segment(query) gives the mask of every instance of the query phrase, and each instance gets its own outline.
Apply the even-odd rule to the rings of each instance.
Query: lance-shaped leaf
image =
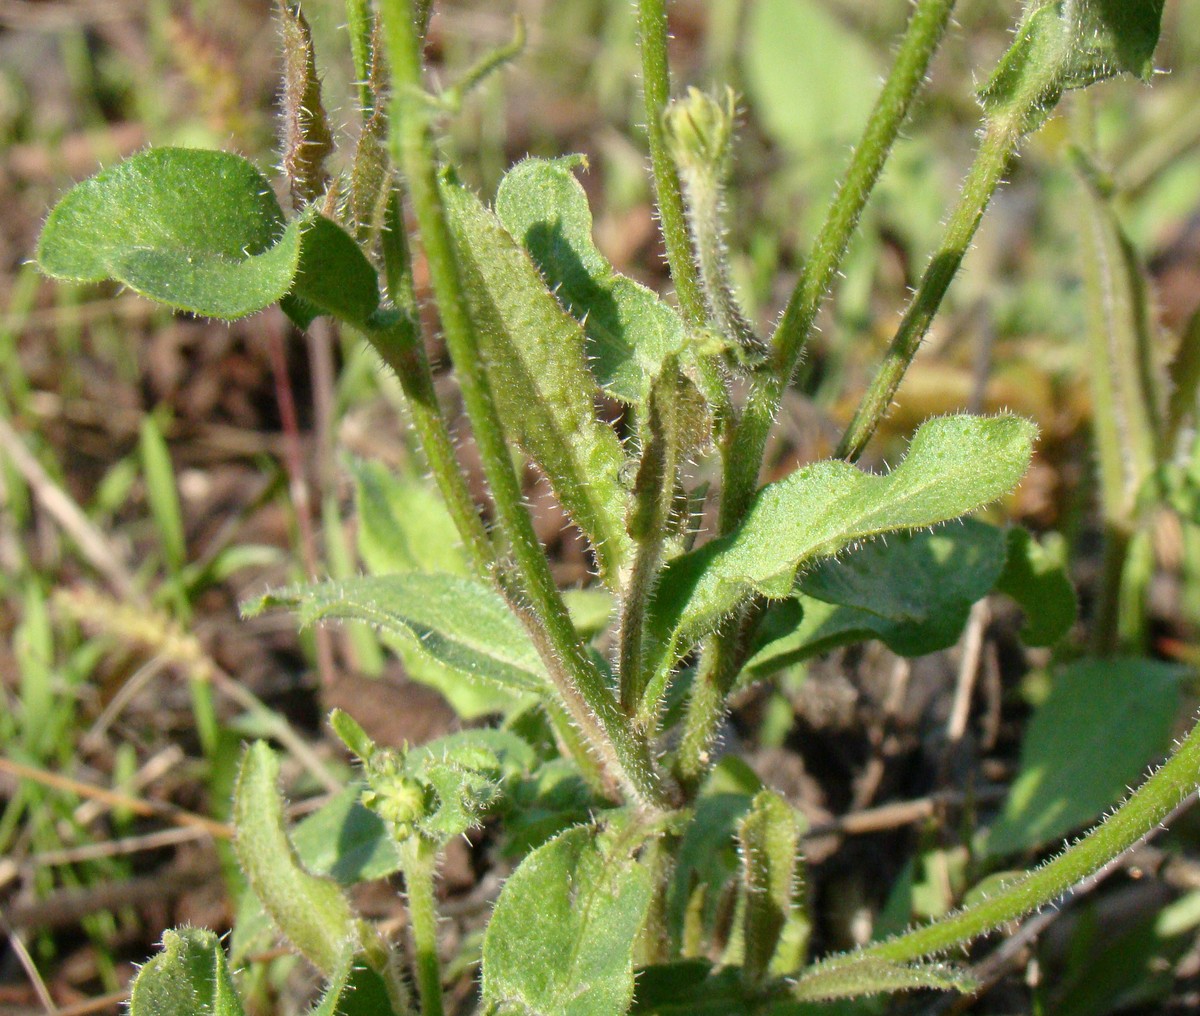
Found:
[[[1159,35],[1164,0],[1035,0],[1028,3],[1014,40],[986,86],[980,91],[980,99],[990,117],[1015,115],[1021,118],[1020,129],[1028,131],[1040,126],[1066,89],[1081,88],[1123,72],[1147,79],[1153,71],[1153,54]]]
[[[437,661],[479,679],[522,692],[544,691],[547,686],[545,671],[533,645],[502,599],[490,587],[463,577],[439,574],[405,573],[281,589],[243,606],[248,617],[275,606],[295,609],[303,626],[327,619],[359,620],[418,639],[423,650]]]
[[[310,27],[298,3],[293,0],[277,0],[276,11],[279,20],[284,60],[282,98],[282,167],[289,184],[295,208],[299,208],[321,196],[329,182],[324,163],[335,147],[322,101],[320,80],[317,70]]]
[[[528,255],[474,195],[455,182],[447,181],[442,188],[455,239],[457,257],[499,413],[505,428],[545,472],[562,506],[594,545],[602,574],[613,581],[627,553],[628,540],[624,525],[627,495],[618,477],[625,458],[616,433],[596,417],[594,402],[598,389],[586,366],[583,329],[555,301]]]
[[[916,432],[905,460],[888,475],[867,474],[841,461],[818,462],[760,490],[741,528],[675,560],[664,569],[651,610],[651,643],[662,647],[655,681],[743,600],[755,593],[780,599],[791,591],[797,570],[810,562],[834,555],[857,542],[882,533],[928,527],[964,515],[1006,494],[1015,486],[1028,465],[1035,433],[1033,424],[1010,415],[991,418],[952,416],[929,421]]]
[[[763,980],[775,955],[785,927],[796,918],[797,865],[800,829],[794,810],[774,792],[765,789],[755,797],[749,812],[739,824],[738,838],[742,862],[742,883],[745,897],[743,912],[743,973],[749,983],[758,984]]]
[[[247,161],[231,153],[174,148],[147,150],[72,188],[51,212],[38,244],[37,263],[48,276],[78,282],[118,281],[147,297],[176,308],[216,318],[233,319],[252,314],[278,301],[291,287],[300,260],[301,221],[287,225],[268,181]]]
[[[242,1016],[244,1012],[234,986],[223,949],[217,935],[207,930],[186,927],[164,932],[161,951],[142,967],[133,985],[130,1001],[130,1016],[193,1016],[198,1013],[214,1016]]]
[[[617,272],[594,244],[592,233],[593,220],[586,195],[573,171],[586,163],[581,155],[551,160],[529,158],[508,171],[497,192],[496,211],[506,229],[526,247],[558,301],[585,327],[590,368],[607,394],[627,403],[642,403],[665,358],[682,352],[688,339],[680,315],[648,289]]]
[[[487,929],[483,950],[483,998],[487,1012],[529,1016],[612,1016],[628,1010],[634,988],[633,949],[652,897],[651,871],[635,857],[645,837],[635,829],[617,825],[600,832],[588,826],[574,828],[538,848],[524,860],[505,885]]]
[[[278,761],[267,743],[259,741],[250,746],[242,761],[234,796],[235,845],[240,865],[254,891],[281,931],[310,962],[325,974],[332,975],[342,962],[346,948],[360,936],[357,919],[335,881],[309,873],[301,864],[285,831],[282,799],[278,787]]]
[[[849,958],[844,963],[819,965],[808,975],[802,975],[793,989],[793,997],[805,1001],[828,1001],[919,989],[969,991],[976,983],[967,973],[943,963],[919,964],[900,963],[874,957]]]

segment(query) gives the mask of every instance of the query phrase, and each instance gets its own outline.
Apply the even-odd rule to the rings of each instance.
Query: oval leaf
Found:
[[[778,598],[791,592],[797,570],[807,563],[836,554],[860,540],[886,532],[927,527],[964,515],[1006,494],[1015,486],[1028,465],[1036,429],[1030,422],[1009,416],[990,418],[951,416],[928,421],[916,432],[905,460],[888,475],[872,475],[839,461],[818,462],[760,490],[741,528],[671,562],[664,570],[652,608],[650,627],[654,643],[664,647],[658,677],[745,599],[755,593]]]
[[[535,1016],[611,1016],[626,1012],[633,997],[633,949],[652,897],[651,871],[634,857],[645,838],[633,829],[611,828],[599,833],[594,827],[584,826],[565,832],[529,855],[505,884],[485,936],[483,951],[483,998],[489,1012]]]
[[[551,160],[531,158],[518,163],[504,176],[496,196],[496,212],[508,232],[526,247],[558,301],[584,326],[589,366],[606,393],[626,403],[642,403],[667,357],[682,352],[688,340],[680,315],[647,288],[616,272],[594,243],[592,232],[593,220],[586,195],[573,170],[585,163],[581,155]]]
[[[111,278],[152,299],[197,314],[226,319],[243,317],[275,303],[289,291],[300,259],[300,222],[287,225],[268,181],[246,160],[226,152],[161,147],[143,152],[73,188],[51,212],[38,244],[37,264],[49,276],[70,281],[97,282]]]
[[[989,116],[1020,116],[1022,130],[1035,130],[1049,115],[1065,90],[1084,87],[1123,72],[1147,79],[1153,69],[1152,56],[1158,40],[1164,0],[1077,0],[1068,4],[1059,0],[1040,0],[1028,4],[1014,40],[979,96]]]

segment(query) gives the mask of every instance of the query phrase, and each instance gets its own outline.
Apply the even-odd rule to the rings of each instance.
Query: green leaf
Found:
[[[549,761],[537,768],[529,777],[514,784],[506,803],[503,825],[503,853],[510,857],[523,856],[569,828],[586,823],[603,806],[573,763],[567,759],[557,758]]]
[[[332,974],[337,968],[346,944],[358,936],[356,921],[349,904],[334,881],[309,873],[301,864],[284,828],[283,803],[278,787],[278,761],[267,743],[259,741],[250,746],[244,756],[235,791],[233,815],[236,833],[234,842],[240,865],[254,891],[281,931],[306,958],[325,974]]]
[[[769,992],[748,988],[736,966],[716,969],[706,960],[695,959],[647,967],[638,972],[635,1003],[630,1011],[633,1016],[838,1016],[837,1011],[798,1002],[789,998],[780,990],[772,988]]]
[[[531,771],[535,762],[533,749],[514,733],[500,730],[480,729],[452,734],[410,751],[405,755],[404,772],[420,783],[432,789],[426,814],[414,825],[433,840],[444,843],[479,825],[488,811],[500,804],[508,785]]]
[[[688,340],[680,315],[648,289],[617,273],[593,242],[592,219],[587,197],[573,170],[587,163],[581,155],[551,160],[531,158],[517,164],[503,178],[496,197],[496,212],[506,229],[526,247],[555,297],[585,328],[589,367],[607,394],[633,405],[643,402],[666,357],[683,352]]]
[[[306,1016],[389,1016],[398,1012],[384,977],[364,961],[363,954],[357,952],[351,947],[346,947],[338,965],[331,975],[319,1003],[307,1012]],[[409,1016],[410,1010],[403,1005],[399,1011],[404,1016]]]
[[[798,596],[770,608],[760,631],[759,646],[746,668],[752,677],[762,677],[836,647],[877,637],[897,654],[911,657],[932,653],[953,645],[961,634],[972,605],[991,591],[1006,561],[1006,532],[980,521],[968,519],[961,525],[897,536],[859,548],[840,560],[825,560],[800,579]]]
[[[1000,817],[983,839],[983,847],[990,856],[999,856],[1048,844],[1090,822],[1126,795],[1128,787],[1137,782],[1146,768],[1169,744],[1172,727],[1178,713],[1182,668],[1148,659],[1116,659],[1081,661],[1057,674],[1049,695],[1029,722],[1022,745],[1020,767]]]
[[[858,136],[875,101],[881,68],[864,39],[849,29],[822,0],[759,0],[749,10],[744,61],[745,74],[754,109],[771,135],[795,150],[810,153],[832,142],[846,142]]]
[[[626,492],[618,477],[625,460],[616,432],[595,417],[595,398],[599,391],[586,365],[583,329],[556,303],[529,256],[473,194],[455,182],[446,181],[442,192],[456,241],[456,253],[497,406],[505,428],[545,472],[560,503],[594,546],[603,578],[613,583],[629,549],[625,530]]]
[[[1159,37],[1163,0],[1038,0],[1028,3],[1014,40],[979,96],[989,117],[1020,116],[1022,130],[1035,130],[1047,117],[1065,90],[1084,87],[1123,72],[1148,79],[1153,70],[1153,53]]]
[[[147,150],[71,189],[51,212],[38,244],[37,261],[42,271],[55,278],[80,282],[97,282],[111,278],[156,301],[205,316],[234,319],[265,309],[290,290],[299,263],[301,223],[287,225],[269,183],[248,161],[230,153],[174,148]]]
[[[133,985],[130,1002],[130,1016],[195,1016],[202,1013],[206,1016],[243,1016],[243,1009],[236,992],[218,936],[210,931],[187,927],[164,932],[161,951],[142,967]]]
[[[356,461],[350,464],[355,481],[359,553],[368,569],[375,575],[411,571],[465,575],[470,572],[457,530],[444,502],[428,484],[395,472],[378,462]]]
[[[698,889],[702,893],[701,912],[696,916],[708,940],[716,923],[722,895],[737,877],[741,866],[737,848],[737,829],[762,786],[758,778],[742,760],[728,755],[714,769],[697,800],[693,815],[685,829],[675,857],[675,869],[667,900],[668,927],[675,946],[684,946],[684,930],[688,908]]]
[[[540,658],[523,629],[498,594],[480,582],[456,576],[408,573],[281,589],[242,606],[245,616],[253,616],[273,606],[295,609],[302,626],[333,618],[359,620],[417,639],[423,651],[437,661],[480,680],[520,692],[544,692],[548,684]]]
[[[326,876],[345,886],[383,878],[399,870],[400,859],[390,832],[380,817],[360,803],[362,785],[356,781],[316,811],[299,822],[292,831],[291,840],[299,858],[306,869],[316,875]]]
[[[795,899],[798,888],[798,859],[800,826],[793,808],[773,791],[763,790],[754,798],[749,811],[738,825],[738,837],[742,861],[744,950],[743,973],[750,984],[758,984],[766,976],[786,926],[797,917]]]
[[[739,530],[673,560],[663,571],[651,609],[650,642],[660,646],[659,677],[746,598],[755,593],[780,599],[791,591],[797,570],[810,562],[835,555],[860,540],[886,532],[927,527],[961,516],[1001,497],[1015,486],[1027,467],[1036,430],[1031,423],[1009,415],[990,418],[951,416],[928,421],[916,432],[905,460],[888,475],[871,475],[840,461],[818,462],[760,490]]]
[[[1028,647],[1050,647],[1067,635],[1076,620],[1077,602],[1074,587],[1066,568],[1066,543],[1059,534],[1048,534],[1040,543],[1023,527],[1014,527],[1008,531],[1008,551],[1004,570],[996,584],[996,590],[1012,598],[1024,611],[1024,622],[1020,631],[1020,638]]]
[[[467,576],[471,571],[457,530],[442,500],[427,484],[391,471],[379,463],[357,462],[351,467],[356,479],[359,553],[370,572],[377,575],[410,572],[444,573]],[[472,674],[446,665],[430,655],[424,644],[407,630],[393,631],[385,640],[402,660],[409,678],[438,689],[464,720],[509,711],[519,702],[510,691],[480,681]]]
[[[506,882],[486,932],[483,950],[483,998],[487,1012],[528,1016],[613,1016],[627,1011],[634,991],[633,952],[636,938],[646,916],[652,895],[652,874],[635,856],[646,835],[631,826],[610,826],[602,830],[586,826],[565,832],[529,855]]]
[[[335,222],[313,211],[302,219],[301,251],[292,290],[283,301],[284,310],[298,327],[306,328],[316,316],[329,315],[365,331],[371,328],[371,317],[378,308],[380,301],[377,275],[355,240]]]
[[[968,991],[976,984],[969,975],[947,964],[906,964],[873,957],[850,958],[844,963],[823,965],[807,975],[801,975],[792,991],[798,1000],[823,1001],[919,989]]]

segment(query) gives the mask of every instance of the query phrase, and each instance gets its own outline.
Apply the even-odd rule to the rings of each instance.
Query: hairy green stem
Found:
[[[726,471],[721,510],[721,532],[726,533],[739,523],[754,493],[765,448],[784,393],[810,335],[820,306],[834,281],[862,214],[946,29],[956,0],[920,0],[911,16],[889,74],[825,218],[793,292],[773,336],[774,370],[761,371],[725,455]]]
[[[432,104],[422,85],[421,55],[413,0],[385,0],[381,7],[393,81],[391,141],[395,158],[406,176],[445,337],[494,501],[498,523],[510,546],[519,575],[507,590],[509,601],[534,640],[572,718],[607,767],[611,769],[637,801],[657,806],[669,805],[669,796],[652,761],[647,744],[634,734],[598,668],[588,656],[569,617],[534,529],[503,431],[469,311],[438,186],[438,173],[431,132]]]
[[[374,349],[400,379],[411,416],[432,474],[475,571],[480,577],[489,578],[495,569],[495,556],[489,537],[455,454],[453,443],[438,401],[430,367],[415,320],[400,310],[386,324],[365,334]]]
[[[679,176],[668,149],[663,118],[670,96],[670,82],[668,62],[666,0],[637,0],[646,123],[659,215],[668,264],[678,299],[686,321],[693,328],[702,328],[706,320],[705,306],[695,263],[692,258]]]
[[[730,623],[729,630],[709,640],[702,655],[688,702],[683,725],[683,732],[673,767],[677,779],[688,793],[695,793],[712,764],[711,750],[727,706],[727,699],[748,656],[753,634],[761,615],[762,602],[754,602]]]
[[[441,979],[441,968],[438,954],[437,913],[434,885],[436,862],[436,847],[421,836],[413,834],[400,843],[401,862],[405,883],[411,932],[413,937],[416,980],[421,1004],[421,1016],[444,1016]]]
[[[371,79],[373,20],[368,0],[345,0],[346,18],[361,110],[364,123],[369,120],[374,110],[375,97],[371,88]]]
[[[850,966],[863,959],[907,962],[944,953],[1060,899],[1077,884],[1104,868],[1153,832],[1196,791],[1200,778],[1200,725],[1196,726],[1164,765],[1146,781],[1144,785],[1103,822],[1058,857],[1016,879],[989,898],[929,924],[848,955],[833,957],[814,966],[813,971]]]
[[[958,201],[945,227],[941,241],[929,264],[873,381],[861,401],[835,453],[837,457],[853,461],[859,457],[878,425],[889,410],[894,396],[926,333],[968,249],[991,199],[1002,180],[1005,169],[1018,148],[1023,133],[1019,125],[1023,116],[992,119],[987,125],[979,150],[966,178]]]

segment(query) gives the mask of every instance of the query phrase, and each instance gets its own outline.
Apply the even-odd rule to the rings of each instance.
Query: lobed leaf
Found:
[[[283,803],[277,786],[278,762],[269,745],[259,740],[246,749],[235,788],[233,816],[236,833],[234,843],[240,865],[252,888],[280,930],[305,957],[322,972],[331,976],[342,962],[344,950],[358,939],[357,921],[341,889],[332,880],[312,874],[302,866],[284,828]]]
[[[991,418],[952,416],[930,420],[916,432],[905,460],[888,475],[871,475],[842,462],[828,461],[814,464],[760,490],[740,528],[676,559],[664,569],[650,613],[651,643],[661,646],[657,679],[740,603],[755,593],[780,599],[791,591],[798,569],[815,560],[834,555],[861,540],[886,532],[927,527],[961,516],[999,498],[1013,488],[1028,466],[1035,432],[1033,424],[1010,415]]]
[[[422,650],[436,661],[481,680],[520,692],[542,692],[548,686],[544,668],[533,645],[502,599],[490,587],[464,577],[441,574],[429,575],[414,572],[279,589],[243,606],[243,613],[250,617],[272,607],[295,609],[303,626],[330,618],[360,620],[418,640]]]
[[[1128,788],[1168,745],[1179,706],[1182,667],[1151,660],[1130,658],[1079,661],[1056,675],[1048,698],[1040,705],[1025,731],[1018,773],[1001,814],[983,840],[983,850],[993,857],[1048,844],[1087,824],[1126,795]]]
[[[607,394],[629,404],[642,404],[667,357],[682,353],[688,341],[685,327],[677,312],[647,288],[616,272],[595,244],[592,235],[593,220],[586,195],[573,170],[586,163],[581,155],[550,160],[531,158],[518,163],[504,176],[496,196],[496,212],[507,231],[524,245],[560,304],[584,326],[589,367]]]
[[[193,1016],[199,1012],[210,1016],[243,1016],[244,1011],[237,994],[219,938],[211,931],[186,927],[164,932],[161,952],[152,957],[141,969],[134,982],[130,1000],[130,1016]]]
[[[152,299],[186,311],[231,320],[257,312],[278,301],[290,289],[300,261],[301,227],[299,220],[287,225],[268,181],[247,161],[231,153],[177,148],[160,148],[142,152],[72,188],[53,209],[43,230],[36,255],[39,268],[51,277],[78,282],[98,282],[111,278]]]
[[[583,330],[555,301],[526,252],[472,193],[452,180],[443,183],[443,197],[453,231],[464,286],[500,416],[506,430],[544,470],[560,503],[594,546],[602,576],[614,582],[629,549],[624,524],[627,494],[618,477],[625,460],[616,432],[595,417],[596,384],[586,365]]]
[[[635,857],[646,836],[630,826],[612,825],[601,831],[587,825],[571,829],[529,854],[506,883],[486,931],[483,949],[483,998],[486,1012],[530,1016],[612,1016],[626,1011],[632,999],[634,983],[633,956],[635,941],[649,908],[653,888],[650,870]]]

